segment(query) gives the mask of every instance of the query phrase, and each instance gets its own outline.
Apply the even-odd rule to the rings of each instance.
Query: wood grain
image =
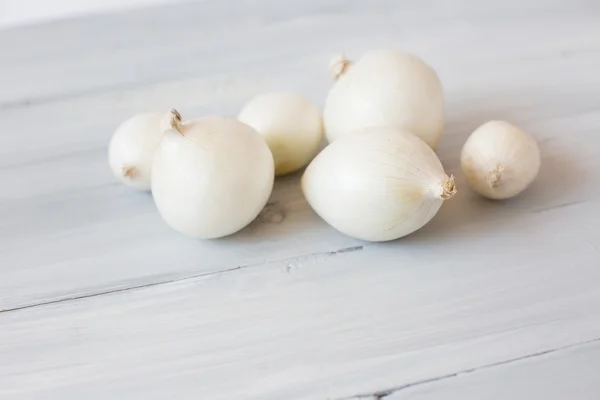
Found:
[[[597,369],[600,363],[600,346],[597,342],[584,345],[555,351],[506,363],[469,371],[448,377],[457,379],[439,379],[421,386],[417,385],[412,387],[396,391],[385,397],[386,400],[415,400],[446,399],[476,400],[484,398],[491,400],[503,400],[508,398],[516,400],[542,399],[551,400],[560,400],[570,398],[576,398],[582,400],[595,400],[598,396]]]
[[[568,346],[577,348],[599,338],[600,229],[596,215],[600,208],[600,74],[600,7],[596,1],[509,1],[492,3],[475,1],[341,1],[205,0],[200,2],[0,31],[0,379],[0,398],[163,398],[175,392],[179,398],[341,398],[364,394],[371,397],[394,388]],[[168,229],[158,216],[149,194],[135,192],[117,184],[107,166],[106,144],[119,121],[136,112],[176,107],[189,117],[210,113],[234,115],[253,95],[272,90],[299,90],[321,107],[331,82],[326,72],[329,58],[340,51],[355,59],[369,48],[392,47],[415,52],[436,68],[444,84],[447,100],[447,126],[438,153],[447,171],[456,175],[459,194],[445,205],[431,223],[412,236],[387,244],[364,243],[336,233],[312,212],[301,195],[298,175],[278,180],[268,207],[251,226],[230,238],[212,241],[192,241]],[[498,203],[482,200],[469,190],[458,168],[459,152],[469,132],[490,119],[507,119],[535,135],[542,151],[542,171],[533,186],[516,200]],[[573,375],[565,375],[565,387],[570,387]],[[461,382],[447,393],[461,393]]]
[[[175,398],[243,399],[334,399],[376,393],[408,384],[600,338],[600,271],[594,263],[596,254],[574,250],[561,257],[543,251],[547,244],[563,249],[560,237],[552,244],[535,241],[526,249],[517,250],[526,236],[517,234],[502,241],[502,246],[491,246],[501,234],[487,238],[488,262],[460,259],[463,248],[445,252],[449,260],[442,260],[417,237],[405,245],[388,244],[335,255],[314,256],[164,285],[0,314],[0,352],[8,362],[0,363],[0,398],[92,398],[164,398],[169,394]],[[511,262],[518,251],[538,260],[525,265]],[[565,217],[575,209],[562,208]]]

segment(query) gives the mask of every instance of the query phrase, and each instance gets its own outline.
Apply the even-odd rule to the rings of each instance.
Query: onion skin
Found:
[[[226,236],[241,230],[256,218],[267,202],[272,191],[274,179],[274,161],[265,140],[252,128],[234,119],[216,116],[208,116],[175,125],[177,129],[168,130],[156,152],[153,166],[152,189],[157,208],[166,223],[174,229],[190,237],[208,239]]]
[[[354,64],[340,57],[334,59],[330,68],[336,81],[328,93],[323,114],[326,138],[330,143],[345,135],[366,127],[391,126],[411,132],[422,139],[431,147],[435,149],[442,135],[444,124],[444,98],[442,85],[435,71],[418,57],[407,53],[389,50],[370,51]]]
[[[440,161],[429,146],[413,134],[390,127],[380,128],[368,128],[343,137],[326,147],[307,167],[302,178],[303,193],[314,211],[337,230],[349,236],[368,241],[384,241],[393,240],[409,234],[419,229],[432,219],[444,202],[456,193],[453,177],[446,175]]]
[[[164,115],[160,113],[144,113],[133,116],[122,123],[112,136],[109,146],[109,165],[115,177],[128,186],[141,190],[150,190],[151,184],[151,173],[154,153],[162,137],[161,121]]]
[[[499,200],[511,198],[523,192],[537,177],[541,163],[541,157],[539,148],[532,136],[519,128],[505,121],[490,121],[477,128],[469,137],[463,147],[461,154],[461,167],[471,188],[480,195],[490,199]]]
[[[275,163],[275,172],[278,177],[294,172],[307,165],[317,153],[323,138],[323,124],[320,112],[313,104],[303,97],[294,93],[268,93],[263,95],[256,97],[246,104],[240,113],[238,119],[256,129],[264,138],[272,151]]]

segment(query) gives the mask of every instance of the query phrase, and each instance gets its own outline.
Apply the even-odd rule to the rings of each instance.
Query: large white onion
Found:
[[[454,178],[446,175],[438,157],[427,144],[413,134],[391,127],[368,128],[343,137],[328,146],[309,164],[302,178],[302,189],[309,204],[324,220],[341,232],[356,238],[371,241],[384,241],[396,239],[416,231],[430,221],[444,201],[455,195]]]
[[[272,155],[265,141],[253,128],[235,119],[217,116],[208,116],[181,123],[178,114],[173,114],[173,129],[166,131],[155,155],[152,173],[152,192],[159,212],[168,225],[186,235],[199,238],[217,238],[237,232],[254,220],[265,205],[271,193],[274,179],[274,164]]]
[[[332,72],[337,79],[328,94],[323,115],[326,137],[331,142],[358,129],[379,126],[391,126],[412,132],[434,149],[440,140],[444,124],[444,101],[442,85],[435,71],[416,56],[402,52],[386,50],[368,52],[354,64],[343,58],[336,58],[331,65]]]

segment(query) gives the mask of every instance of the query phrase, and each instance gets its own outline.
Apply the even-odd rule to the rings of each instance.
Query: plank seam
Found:
[[[51,300],[17,306],[0,310],[0,314],[45,306],[107,295],[148,288],[163,285],[182,282],[204,277],[228,273],[244,269],[261,266],[270,263],[276,263],[308,258],[318,256],[333,256],[363,250],[365,246],[352,246],[330,251],[318,252],[298,256],[288,257],[281,259],[264,262],[247,264],[221,270],[202,273],[165,280],[130,286],[89,293],[85,293],[78,295],[67,296]]]
[[[359,394],[348,397],[339,398],[338,400],[357,400],[361,399],[380,400],[386,397],[404,390],[418,386],[426,385],[436,382],[450,379],[484,370],[493,368],[542,356],[571,349],[574,348],[600,342],[600,337],[543,351],[533,353],[518,357],[492,363],[439,376],[427,379],[419,380],[395,387],[376,392]]]

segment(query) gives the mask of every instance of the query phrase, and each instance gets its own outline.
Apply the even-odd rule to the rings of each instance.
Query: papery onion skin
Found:
[[[151,185],[151,173],[154,153],[162,137],[161,121],[163,117],[163,113],[142,113],[132,117],[120,124],[111,138],[109,145],[109,165],[115,177],[128,186],[141,190],[149,190]]]
[[[208,239],[226,236],[241,230],[256,218],[267,202],[272,191],[274,178],[274,165],[271,153],[265,141],[254,129],[232,118],[216,116],[207,116],[179,124],[173,129],[166,132],[162,141],[157,149],[153,165],[152,184],[153,195],[159,212],[168,225],[185,235],[197,238]]]
[[[538,174],[541,163],[541,157],[539,148],[533,137],[516,126],[504,121],[489,121],[478,128],[470,135],[463,147],[461,154],[461,166],[469,184],[476,192],[485,197],[496,200],[508,199],[521,193],[534,181]]]
[[[391,126],[411,132],[422,139],[431,147],[435,149],[442,135],[444,124],[444,98],[442,85],[436,72],[419,58],[411,54],[392,50],[377,50],[366,54],[356,62],[352,63],[338,56],[332,62],[330,69],[336,81],[329,92],[325,104],[323,116],[327,141],[332,142],[342,136],[363,128],[381,126]]]
[[[427,144],[411,133],[390,127],[368,128],[343,137],[328,146],[309,164],[302,178],[302,190],[309,204],[325,221],[344,234],[367,241],[387,241],[396,239],[418,230],[433,218],[445,199],[451,198],[456,192],[453,176],[447,176],[437,156]]]
[[[240,113],[238,119],[256,129],[264,138],[272,151],[275,163],[275,172],[277,176],[285,175],[294,172],[308,164],[318,151],[323,138],[323,124],[320,112],[310,101],[295,93],[276,93],[263,94],[256,97],[246,104]]]

